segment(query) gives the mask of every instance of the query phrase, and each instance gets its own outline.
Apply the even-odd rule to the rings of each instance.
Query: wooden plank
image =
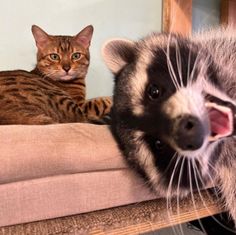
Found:
[[[162,214],[166,215],[162,217],[157,215],[155,216],[159,218],[152,221],[146,220],[147,221],[141,220],[134,224],[127,223],[122,226],[118,224],[116,228],[109,229],[109,228],[105,230],[101,228],[101,229],[97,228],[89,232],[90,235],[136,235],[148,232],[158,231],[157,230],[184,223],[188,222],[192,220],[200,219],[205,217],[212,216],[219,213],[224,212],[222,205],[217,202],[217,198],[211,196],[206,192],[202,192],[201,198],[198,193],[195,193],[194,196],[190,196],[180,202],[179,212],[177,208],[177,204],[171,204],[173,205],[172,209],[173,213],[166,211],[166,205],[164,204],[159,208]],[[193,198],[196,200],[193,204]]]
[[[182,213],[179,215],[175,215],[168,219],[164,221],[152,222],[152,223],[147,221],[145,222],[137,223],[136,225],[132,225],[124,226],[119,228],[115,228],[111,230],[106,230],[106,231],[98,229],[94,230],[89,233],[91,235],[138,235],[142,233],[151,232],[152,232],[165,228],[173,226],[194,220],[199,219],[217,214],[224,211],[220,210],[216,205],[209,205],[207,209],[205,208],[201,208],[197,211],[191,210],[188,211],[190,212]]]
[[[236,1],[234,0],[221,0],[221,5],[220,20],[221,24],[226,25],[233,25],[231,26],[236,27]]]
[[[179,33],[183,35],[187,35],[191,34],[192,28],[192,0],[164,0],[163,3],[163,31],[166,32],[175,32]]]

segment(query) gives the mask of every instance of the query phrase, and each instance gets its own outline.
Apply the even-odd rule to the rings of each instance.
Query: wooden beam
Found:
[[[190,35],[192,30],[192,0],[163,0],[163,31],[166,32],[175,32],[179,33],[183,35]]]
[[[221,5],[220,20],[221,24],[226,25],[233,25],[231,26],[236,27],[236,1],[234,0],[221,0]]]

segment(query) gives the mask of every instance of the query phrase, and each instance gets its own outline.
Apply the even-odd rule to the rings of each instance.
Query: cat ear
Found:
[[[39,49],[43,48],[47,43],[50,39],[48,34],[39,27],[35,25],[33,25],[31,29],[33,35],[35,39],[36,45]]]
[[[106,64],[113,74],[117,74],[124,66],[130,63],[135,60],[135,44],[133,41],[122,39],[114,39],[109,41],[103,46],[102,53],[103,58]]]
[[[74,35],[75,41],[76,41],[81,44],[87,49],[90,45],[91,40],[93,33],[93,27],[94,26],[90,25],[86,27],[75,36]]]

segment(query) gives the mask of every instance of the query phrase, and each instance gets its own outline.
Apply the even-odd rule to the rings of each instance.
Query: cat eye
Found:
[[[159,87],[155,84],[150,84],[147,89],[148,97],[152,100],[154,100],[158,99],[161,95],[161,91]]]
[[[52,53],[51,55],[50,53],[50,58],[53,60],[58,61],[60,58],[58,54],[54,53]]]
[[[76,60],[80,59],[81,55],[81,53],[77,52],[75,53],[73,53],[72,56],[72,60]]]

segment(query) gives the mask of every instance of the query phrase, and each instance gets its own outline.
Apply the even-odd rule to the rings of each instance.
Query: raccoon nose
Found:
[[[195,150],[199,149],[202,145],[204,141],[205,133],[205,129],[201,121],[197,118],[193,116],[192,116],[187,115],[182,117],[175,122],[175,126],[174,129],[176,130],[175,137],[176,144],[183,150]]]
[[[70,65],[63,65],[62,67],[64,71],[68,72],[71,68]]]

